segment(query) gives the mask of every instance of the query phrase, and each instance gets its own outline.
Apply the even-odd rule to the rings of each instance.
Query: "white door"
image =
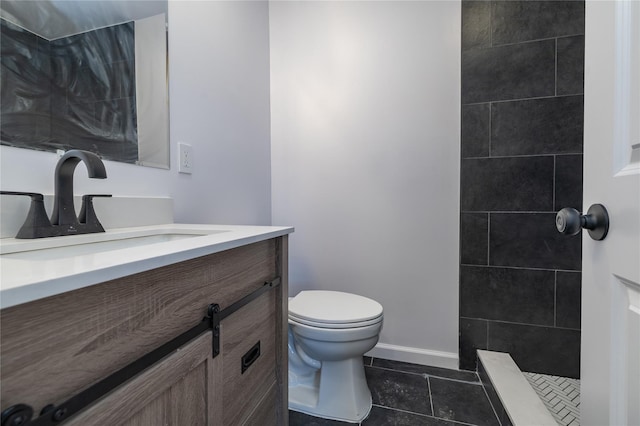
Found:
[[[594,203],[601,203],[608,209],[610,220],[609,235],[602,241],[594,241],[583,231],[582,335],[581,362],[581,425],[640,425],[640,2],[636,0],[626,1],[586,1],[585,100],[584,181],[584,210]]]

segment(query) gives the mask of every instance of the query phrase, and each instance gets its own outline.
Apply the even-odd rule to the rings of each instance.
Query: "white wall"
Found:
[[[459,57],[460,15],[458,2],[274,2],[170,1],[169,16],[170,107],[172,167],[170,171],[107,162],[108,180],[88,180],[82,166],[76,171],[76,193],[110,193],[123,196],[172,196],[175,200],[175,220],[181,222],[295,225],[297,230],[291,237],[291,292],[307,288],[341,289],[379,299],[385,309],[385,324],[381,339],[384,357],[451,366],[457,352],[458,284],[459,90]],[[0,188],[52,194],[56,155],[1,146],[0,151]],[[175,165],[177,141],[192,144],[196,156],[193,176],[178,174]],[[271,37],[272,150],[269,146],[269,46]]]
[[[458,276],[460,15],[460,2],[271,2],[270,7],[272,150],[272,222],[296,226],[290,241],[290,287],[292,295],[303,289],[330,289],[358,293],[378,300],[385,309],[384,329],[375,356],[457,368]]]
[[[176,218],[186,222],[271,225],[269,75],[269,54],[268,3],[264,1],[171,1],[169,9],[170,43],[169,49],[171,90],[170,131],[173,144],[182,141],[194,146],[196,172],[192,176],[180,175],[174,183],[174,196],[176,200]]]
[[[84,166],[78,165],[75,180],[76,193],[109,193],[122,196],[171,196],[174,200],[176,222],[255,224],[271,224],[270,187],[270,153],[268,4],[264,2],[171,1],[169,7],[169,46],[171,170],[167,171],[106,161],[108,180],[87,179]],[[4,190],[18,190],[53,194],[53,173],[57,159],[54,154],[1,146],[0,151],[0,187]],[[178,140],[193,145],[195,159],[193,175],[177,174],[176,151]]]

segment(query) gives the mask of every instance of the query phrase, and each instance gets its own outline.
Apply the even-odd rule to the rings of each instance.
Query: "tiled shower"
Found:
[[[582,208],[583,85],[584,77],[584,1],[462,1],[462,75],[460,265],[460,368],[475,369],[475,349],[509,352],[521,370],[579,378],[580,352],[581,238],[564,236],[555,231],[555,212],[564,207]]]

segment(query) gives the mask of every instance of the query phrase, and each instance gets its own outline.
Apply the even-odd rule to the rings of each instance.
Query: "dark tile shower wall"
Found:
[[[74,148],[98,152],[103,158],[134,163],[138,160],[135,73],[135,57],[134,24],[131,22],[49,41],[4,20],[0,20],[2,32],[1,49],[2,118],[1,122],[2,144],[51,151]]]
[[[565,237],[555,230],[555,212],[564,207],[582,208],[583,85],[584,65],[584,1],[462,1],[462,10],[461,260],[460,271],[460,368],[476,370],[476,348],[508,352],[522,370],[579,378],[581,274],[581,236]]]

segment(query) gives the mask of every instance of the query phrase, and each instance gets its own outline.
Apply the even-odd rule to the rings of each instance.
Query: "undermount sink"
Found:
[[[108,233],[37,239],[33,240],[16,240],[11,243],[4,243],[0,245],[0,256],[5,259],[46,261],[113,251],[199,237],[226,232],[226,230],[186,230],[182,229],[176,230],[167,229]]]

